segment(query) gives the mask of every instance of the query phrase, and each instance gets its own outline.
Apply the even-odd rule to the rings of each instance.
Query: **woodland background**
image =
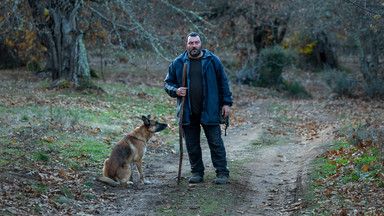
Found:
[[[204,37],[204,46],[216,53],[227,53],[222,56],[227,72],[240,83],[266,86],[282,84],[281,73],[283,68],[293,63],[296,67],[313,71],[325,70],[329,86],[338,94],[378,96],[384,94],[381,82],[383,78],[382,64],[383,46],[383,36],[382,1],[350,1],[346,0],[338,1],[192,1],[187,5],[182,1],[58,1],[7,1],[1,3],[1,12],[0,65],[4,68],[8,67],[25,66],[30,70],[41,72],[52,78],[51,89],[63,82],[73,82],[76,87],[85,88],[93,86],[90,78],[92,69],[102,74],[106,66],[117,61],[130,61],[133,65],[132,58],[143,51],[153,51],[158,55],[154,61],[170,60],[183,51],[186,34],[191,31],[198,31]],[[358,65],[359,73],[352,74],[343,65],[342,61],[355,61]],[[98,68],[89,67],[89,60],[99,57],[100,63]],[[290,86],[283,83],[283,87]]]
[[[295,203],[296,207],[289,213],[301,215],[299,211],[326,214],[366,214],[379,215],[384,212],[380,200],[383,196],[383,121],[384,71],[384,0],[256,0],[214,1],[144,0],[107,0],[3,0],[0,4],[0,57],[1,89],[0,112],[1,172],[2,214],[75,214],[80,212],[90,214],[100,213],[99,207],[104,207],[117,198],[115,194],[95,192],[97,187],[86,176],[100,174],[103,159],[122,135],[139,123],[132,116],[155,113],[157,118],[168,123],[171,129],[155,138],[147,156],[154,157],[165,152],[176,154],[175,136],[177,131],[175,120],[175,102],[164,95],[162,84],[170,61],[185,50],[185,36],[192,31],[202,34],[203,46],[218,56],[223,63],[236,99],[231,124],[233,128],[256,123],[249,120],[250,112],[241,112],[243,108],[262,98],[266,101],[272,99],[270,112],[293,113],[300,115],[297,109],[280,106],[275,103],[317,103],[322,105],[310,107],[308,112],[330,113],[339,112],[336,119],[344,125],[336,128],[337,149],[326,153],[312,185],[320,197]],[[275,136],[286,133],[278,128],[284,123],[291,126],[307,118],[297,119],[280,117],[278,121],[280,126],[270,128],[267,136],[256,142],[268,145],[276,143]],[[320,128],[318,119],[306,125],[305,130],[314,125],[315,131],[303,133],[304,128],[296,127],[297,134],[316,137]],[[163,203],[159,214],[181,213],[182,208]],[[331,197],[341,202],[325,202]],[[81,188],[84,184],[90,187],[85,190]],[[369,196],[379,197],[370,201]],[[340,188],[334,186],[341,181]]]

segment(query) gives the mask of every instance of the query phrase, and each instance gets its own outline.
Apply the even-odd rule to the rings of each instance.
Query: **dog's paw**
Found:
[[[146,185],[153,184],[149,181],[145,180],[142,182]]]
[[[127,181],[127,185],[132,185],[135,184],[131,181]]]

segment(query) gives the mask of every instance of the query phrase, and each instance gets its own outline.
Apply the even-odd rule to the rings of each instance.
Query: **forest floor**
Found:
[[[177,176],[179,157],[177,138],[177,126],[172,125],[170,134],[159,133],[149,143],[148,152],[144,158],[144,171],[146,178],[153,183],[147,186],[140,182],[136,173],[134,173],[134,184],[126,187],[112,187],[92,180],[99,175],[103,160],[98,160],[97,164],[82,163],[82,158],[88,155],[81,155],[77,158],[82,169],[75,171],[61,171],[53,163],[44,166],[21,163],[14,167],[10,159],[34,161],[26,156],[14,156],[2,148],[2,155],[7,161],[2,161],[0,173],[2,201],[1,215],[37,214],[46,215],[76,214],[89,215],[301,215],[312,205],[308,200],[311,175],[317,157],[332,146],[340,133],[353,125],[371,121],[384,113],[383,101],[348,98],[330,98],[326,86],[320,77],[313,73],[294,74],[312,95],[313,99],[296,99],[288,97],[284,93],[268,89],[231,84],[234,101],[232,109],[231,123],[223,139],[226,147],[228,164],[231,173],[228,185],[214,185],[215,174],[206,140],[202,135],[203,160],[206,168],[205,182],[198,184],[188,184],[190,173],[188,154],[184,153],[181,185],[177,185]],[[36,99],[42,95],[49,97],[58,97],[54,104],[72,105],[73,101],[37,90],[42,87],[26,86],[22,97],[17,96],[23,88],[22,84],[27,82],[42,82],[35,78],[22,72],[15,82],[15,75],[8,71],[2,71],[2,79],[9,84],[2,84],[2,93],[0,105],[3,109],[33,102],[44,103],[44,98]],[[144,74],[116,73],[106,75],[106,82],[112,85],[123,85],[129,88],[157,88],[161,90],[164,74]],[[16,122],[3,115],[0,122],[5,128],[1,134],[2,142],[10,135],[13,139],[3,147],[8,148],[15,142],[26,153],[34,148],[21,141],[31,139],[32,135],[24,139],[23,132],[14,132],[19,126],[9,126]],[[75,185],[53,190],[41,188],[40,183],[54,181],[60,178]],[[151,93],[139,92],[136,94],[127,94],[131,97],[146,97]],[[172,147],[165,145],[166,135],[172,136]],[[81,183],[88,182],[86,186],[74,181],[73,178],[81,179]],[[87,191],[89,200],[77,194],[83,193]],[[51,137],[44,137],[45,143],[52,143]],[[97,100],[92,103],[96,110],[100,106]],[[122,132],[116,136],[114,141],[124,137]],[[164,118],[168,124],[176,119],[174,115],[171,120]],[[108,128],[106,124],[97,126],[97,128]],[[154,106],[156,98],[149,101]],[[73,192],[67,193],[65,188],[69,188]],[[67,198],[61,202],[56,199]],[[17,190],[24,192],[18,195]],[[174,102],[170,102],[172,106],[176,106]],[[104,158],[110,153],[106,152]]]
[[[181,186],[176,184],[179,157],[176,153],[146,160],[145,172],[153,184],[148,186],[137,183],[131,188],[124,189],[107,187],[97,183],[96,187],[104,187],[106,192],[115,193],[117,197],[114,205],[100,212],[103,215],[126,215],[134,213],[136,215],[239,215],[291,215],[297,213],[305,204],[304,200],[306,183],[310,171],[315,158],[332,145],[335,130],[343,126],[343,121],[338,120],[337,115],[348,115],[350,110],[343,113],[347,101],[318,99],[312,100],[306,100],[286,99],[278,97],[269,97],[270,92],[264,92],[264,96],[254,90],[247,92],[246,87],[238,87],[237,91],[241,92],[242,98],[235,103],[233,110],[234,115],[242,120],[235,119],[237,124],[231,125],[227,131],[227,136],[223,136],[231,172],[230,185],[214,185],[215,172],[211,162],[209,149],[206,140],[202,137],[203,158],[206,168],[205,182],[200,184],[189,184],[187,178],[191,176],[189,167],[188,154],[184,154],[182,181]],[[213,204],[217,199],[226,204],[218,206]],[[204,191],[212,191],[209,195],[202,193]],[[205,208],[221,208],[213,211]],[[207,202],[214,205],[207,207]],[[162,207],[160,214],[158,208]]]

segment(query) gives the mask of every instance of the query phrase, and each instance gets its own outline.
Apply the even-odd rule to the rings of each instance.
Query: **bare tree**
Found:
[[[349,25],[354,40],[358,49],[358,53],[360,61],[361,70],[364,80],[364,86],[367,94],[372,96],[377,95],[384,95],[384,88],[382,83],[384,80],[384,63],[382,60],[384,56],[384,37],[383,33],[384,29],[384,23],[382,17],[384,15],[382,12],[384,8],[384,1],[369,1],[365,0],[355,1],[345,0],[351,6],[347,7],[354,13],[348,15],[353,18],[354,24]]]
[[[16,1],[4,0],[0,5],[5,5],[1,11],[9,16],[0,16],[0,24],[11,32],[16,28],[20,28],[24,31],[31,31],[35,32],[40,43],[46,48],[47,58],[45,70],[52,74],[52,87],[54,88],[64,81],[74,83],[77,88],[89,88],[93,86],[88,63],[85,40],[99,39],[111,47],[117,46],[129,56],[129,48],[133,46],[147,47],[152,49],[164,59],[168,59],[167,49],[173,46],[172,40],[180,37],[180,31],[185,35],[190,29],[197,30],[208,24],[190,4],[186,8],[179,1],[132,0],[128,1],[120,0],[109,0],[105,1],[95,0],[20,0]],[[189,23],[193,27],[188,29],[174,30],[185,23]],[[192,3],[204,6],[203,1],[196,1]],[[179,25],[175,26],[178,21]]]
[[[289,26],[288,26],[291,15],[291,8],[293,4],[291,1],[252,1],[246,0],[244,1],[221,2],[221,5],[217,5],[216,10],[217,16],[210,16],[216,19],[221,30],[221,40],[225,42],[224,47],[230,47],[237,56],[241,63],[242,67],[236,75],[237,79],[241,82],[247,82],[247,80],[256,80],[260,69],[258,58],[263,49],[274,47],[276,45],[281,45]]]
[[[384,28],[381,12],[384,8],[384,0],[375,1],[359,0],[354,1],[348,0],[328,0],[320,1],[312,0],[310,1],[304,1],[300,2],[301,7],[297,11],[296,22],[303,22],[304,26],[314,31],[320,32],[326,30],[328,39],[331,44],[338,45],[333,47],[337,49],[339,54],[343,54],[343,50],[348,50],[349,53],[359,57],[362,75],[366,93],[370,95],[384,94],[384,88],[381,82],[384,80],[383,67],[384,62],[380,61],[384,56],[384,36],[383,32]]]
[[[45,69],[51,71],[52,75],[52,80],[55,81],[53,88],[62,81],[65,80],[70,81],[74,80],[75,86],[82,88],[87,88],[92,86],[92,82],[86,53],[86,49],[83,40],[84,35],[79,25],[79,15],[81,8],[82,10],[86,2],[80,1],[50,0],[43,1],[27,0],[31,8],[35,26],[39,40],[48,50],[48,61]]]

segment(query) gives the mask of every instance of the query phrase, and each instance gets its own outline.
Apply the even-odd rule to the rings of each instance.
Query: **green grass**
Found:
[[[287,142],[287,138],[277,130],[276,129],[278,128],[273,128],[273,130],[269,131],[263,130],[262,134],[260,135],[258,140],[256,140],[251,143],[253,146],[264,145],[278,145],[283,144]]]
[[[37,103],[30,101],[11,104],[0,104],[0,112],[2,121],[7,123],[0,126],[0,152],[2,156],[0,160],[0,168],[9,163],[21,163],[23,157],[46,163],[59,157],[61,165],[68,167],[79,167],[79,163],[96,164],[101,164],[108,155],[114,144],[123,137],[125,133],[138,126],[140,122],[136,117],[150,114],[159,118],[171,116],[176,116],[176,107],[174,103],[169,103],[169,98],[161,88],[128,86],[116,84],[100,84],[108,92],[101,95],[85,95],[80,92],[65,89],[58,92],[47,91],[43,99],[49,103]],[[165,137],[165,143],[173,143],[174,136],[173,132],[167,130],[162,133]],[[145,97],[138,97],[136,92],[145,92]],[[30,92],[22,92],[24,96]],[[170,124],[177,124],[171,121]],[[111,140],[106,143],[106,139]]]
[[[313,205],[305,212],[316,212],[316,215],[329,215],[335,213],[335,209],[342,207],[349,208],[347,207],[354,208],[355,203],[351,202],[345,203],[345,199],[353,200],[358,192],[352,192],[351,188],[370,188],[370,190],[380,190],[384,185],[377,173],[384,173],[384,169],[382,165],[382,158],[380,158],[374,148],[369,147],[361,148],[355,147],[350,140],[350,142],[336,142],[328,154],[330,154],[330,156],[321,157],[315,160],[314,169],[310,175],[311,182],[309,187],[309,191],[306,195],[306,199]],[[332,200],[332,204],[335,208],[329,206],[329,200]],[[328,190],[330,190],[334,193],[329,194]],[[349,185],[349,191],[345,188]],[[348,193],[341,192],[346,190]]]
[[[248,158],[244,158],[240,160],[236,160],[230,161],[228,162],[228,166],[230,170],[230,181],[235,181],[240,179],[240,176],[246,175],[248,174],[244,174],[245,170],[244,165],[248,163],[250,159]]]
[[[21,119],[21,121],[28,121],[29,119],[28,115],[23,115]]]
[[[101,94],[85,93],[68,89],[61,89],[52,91],[40,86],[49,86],[47,82],[35,84],[31,83],[26,89],[22,88],[7,92],[2,99],[0,106],[0,173],[16,173],[28,180],[33,176],[27,184],[20,182],[12,186],[12,192],[7,193],[7,198],[21,201],[27,197],[34,196],[31,200],[42,195],[50,197],[41,203],[30,205],[26,208],[30,214],[38,214],[45,211],[45,205],[64,206],[59,204],[70,204],[82,199],[92,202],[101,198],[95,194],[104,192],[90,190],[94,186],[93,176],[101,175],[104,159],[108,157],[115,144],[127,133],[143,123],[137,117],[144,115],[150,115],[167,124],[173,126],[163,131],[152,140],[156,145],[148,147],[150,153],[161,154],[170,151],[171,147],[177,143],[176,118],[176,105],[175,100],[169,97],[162,88],[147,87],[140,83],[135,85],[105,84],[100,83],[106,92]]]
[[[46,162],[50,161],[49,160],[49,155],[46,154],[41,152],[38,152],[36,156],[35,157],[36,160],[40,160]]]
[[[238,181],[240,181],[242,176],[247,175],[244,165],[249,163],[257,150],[251,146],[249,146],[249,152],[254,152],[246,155],[242,155],[241,159],[236,158],[236,160],[228,160],[228,165],[230,172],[229,180],[232,184],[222,185],[217,185],[213,183],[216,176],[214,169],[207,169],[204,177],[205,183],[201,184],[189,184],[187,180],[182,181],[176,190],[166,196],[165,204],[159,207],[157,211],[159,215],[184,215],[188,216],[203,215],[236,215],[239,213],[233,210],[238,208],[238,204],[243,201],[238,199],[239,191]]]
[[[286,107],[281,106],[276,103],[272,103],[268,108],[267,110],[271,112],[277,112],[284,111],[288,111],[288,108]]]
[[[67,197],[66,197],[63,196],[59,197],[52,199],[54,202],[61,204],[66,204],[70,202],[70,198],[69,200]]]
[[[48,190],[48,186],[45,184],[34,184],[31,186],[33,190],[37,191],[42,194],[46,194]]]
[[[190,186],[184,182],[182,182],[179,187],[177,191],[168,195],[168,199],[166,200],[166,204],[160,207],[159,211],[161,215],[184,215],[188,216],[201,215],[233,215],[232,209],[233,210],[239,201],[237,198],[236,191],[234,191],[226,185],[216,185],[208,183],[198,185],[194,186]]]

